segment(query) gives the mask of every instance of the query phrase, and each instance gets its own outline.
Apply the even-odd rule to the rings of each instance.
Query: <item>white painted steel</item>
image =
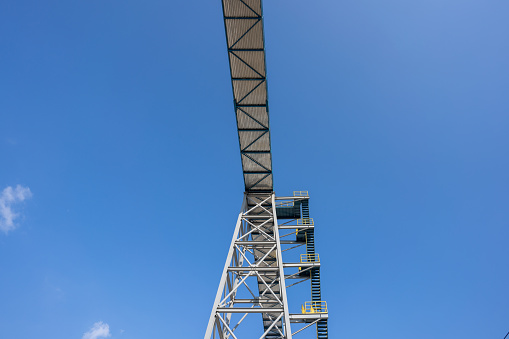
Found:
[[[231,244],[221,278],[218,289],[209,320],[205,336],[205,338],[210,338],[213,330],[216,319],[215,314],[216,316],[216,312],[220,299],[221,299],[222,287],[225,283],[228,272],[227,270],[230,263],[232,259],[236,237],[240,229],[242,222],[242,213],[246,207],[246,195],[244,195],[243,203],[237,221],[234,233]]]
[[[264,326],[264,332],[262,338],[270,334],[272,338],[281,334],[281,338],[287,339],[291,337],[291,333],[281,252],[277,219],[275,215],[274,193],[254,194],[245,194],[242,211],[239,215],[218,290],[205,335],[206,339],[211,338],[217,334],[220,338],[237,337],[241,339],[236,333],[237,329],[250,314],[262,314]],[[241,297],[237,299],[237,294],[240,290],[247,291],[251,294],[252,298]],[[235,314],[244,314],[233,327],[232,319]],[[250,276],[256,278],[255,283],[249,281]]]
[[[274,232],[277,244],[277,257],[278,263],[280,270],[279,275],[280,273],[280,278],[281,292],[283,300],[284,314],[284,319],[286,334],[286,339],[291,339],[292,337],[290,321],[289,316],[288,304],[286,292],[285,276],[284,271],[284,265],[282,259],[281,245],[280,241],[276,210],[275,205],[275,197],[273,193],[272,197],[272,201],[274,220]]]

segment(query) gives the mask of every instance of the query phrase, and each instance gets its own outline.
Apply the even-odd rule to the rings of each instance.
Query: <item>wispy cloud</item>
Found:
[[[104,323],[101,320],[100,322],[96,322],[90,330],[83,335],[82,339],[93,339],[110,337],[111,336],[109,328],[109,325]]]
[[[16,204],[30,198],[32,194],[29,188],[18,185],[14,188],[10,186],[5,188],[2,192],[0,196],[0,230],[6,233],[16,228],[16,224],[14,222],[17,217],[19,217],[19,213],[15,213],[12,207]]]

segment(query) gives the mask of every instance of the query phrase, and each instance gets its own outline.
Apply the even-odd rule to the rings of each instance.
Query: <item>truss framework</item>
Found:
[[[272,192],[273,188],[272,165],[270,137],[265,54],[264,42],[262,8],[261,0],[222,0],[224,20],[233,94],[244,180],[246,192]]]
[[[286,288],[309,280],[309,271],[320,267],[320,263],[313,260],[295,263],[283,263],[282,252],[301,247],[305,244],[295,241],[282,239],[310,229],[315,226],[307,224],[291,224],[294,219],[278,225],[276,210],[276,199],[273,193],[246,193],[237,222],[205,335],[205,339],[218,338],[222,339],[233,338],[262,338],[272,339],[281,338],[290,339],[296,334],[328,318],[327,314],[320,313],[312,314],[289,314]],[[256,317],[257,323],[261,314],[263,327],[258,326],[260,333],[254,335],[251,331],[246,337],[241,328],[251,318]],[[302,323],[303,327],[292,333],[291,323]],[[285,269],[298,269],[297,273],[285,274]],[[287,279],[292,279],[294,283],[287,285]]]
[[[226,339],[230,337],[254,338],[259,336],[250,332],[246,334],[242,332],[251,317],[262,318],[263,326],[259,338],[264,339],[288,338],[316,324],[318,339],[328,339],[326,302],[321,302],[319,260],[314,248],[314,224],[310,225],[307,190],[294,192],[294,197],[274,198],[273,183],[265,52],[262,7],[262,0],[222,0],[223,13],[240,150],[245,191],[243,206],[237,222],[205,335],[206,339],[215,338]],[[311,281],[312,300],[304,303],[301,314],[289,314],[286,289],[306,281]],[[305,245],[306,251],[299,263],[282,263],[282,253]],[[283,212],[280,218],[297,220],[297,225],[278,224],[276,209]],[[292,334],[290,323],[305,324]],[[299,268],[297,273],[285,275],[284,268]],[[295,241],[280,239],[295,234]],[[293,279],[292,284],[286,286],[285,279]],[[275,200],[284,200],[276,206]],[[284,212],[280,207],[289,207]]]
[[[231,244],[207,328],[205,338],[227,338],[231,336],[236,339],[235,331],[250,314],[261,314],[263,319],[264,331],[259,338],[291,338],[291,332],[280,243],[274,199],[274,194],[245,194],[242,211],[239,215]],[[237,314],[243,314],[234,324],[233,317]]]

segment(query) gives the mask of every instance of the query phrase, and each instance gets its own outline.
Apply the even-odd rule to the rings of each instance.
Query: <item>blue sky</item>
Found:
[[[3,192],[1,204],[17,215],[8,230],[4,212],[0,234],[0,338],[15,339],[117,338],[200,338],[204,333],[242,197],[243,186],[220,1],[17,1],[0,2],[0,191],[26,192],[10,200]],[[508,3],[504,1],[443,0],[411,1],[396,0],[292,1],[264,1],[265,27],[275,189],[278,196],[309,189],[311,214],[316,223],[317,250],[322,261],[323,297],[329,304],[331,338],[365,339],[502,338],[509,329],[509,261],[508,257],[509,219],[509,82]],[[290,301],[296,312],[308,294]]]

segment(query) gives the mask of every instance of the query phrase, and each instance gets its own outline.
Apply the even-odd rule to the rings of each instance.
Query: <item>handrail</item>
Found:
[[[284,202],[276,203],[276,207],[294,207],[294,201],[286,201],[288,202]]]
[[[320,255],[316,253],[314,254],[301,254],[300,257],[300,262],[303,263],[320,262],[319,256]]]
[[[302,314],[319,313],[328,313],[327,304],[325,301],[310,301],[303,303],[305,304],[301,306]]]
[[[306,197],[309,196],[308,191],[293,191],[293,195],[296,196]]]
[[[313,218],[303,218],[301,219],[297,219],[297,225],[305,225],[314,226],[314,223]]]

